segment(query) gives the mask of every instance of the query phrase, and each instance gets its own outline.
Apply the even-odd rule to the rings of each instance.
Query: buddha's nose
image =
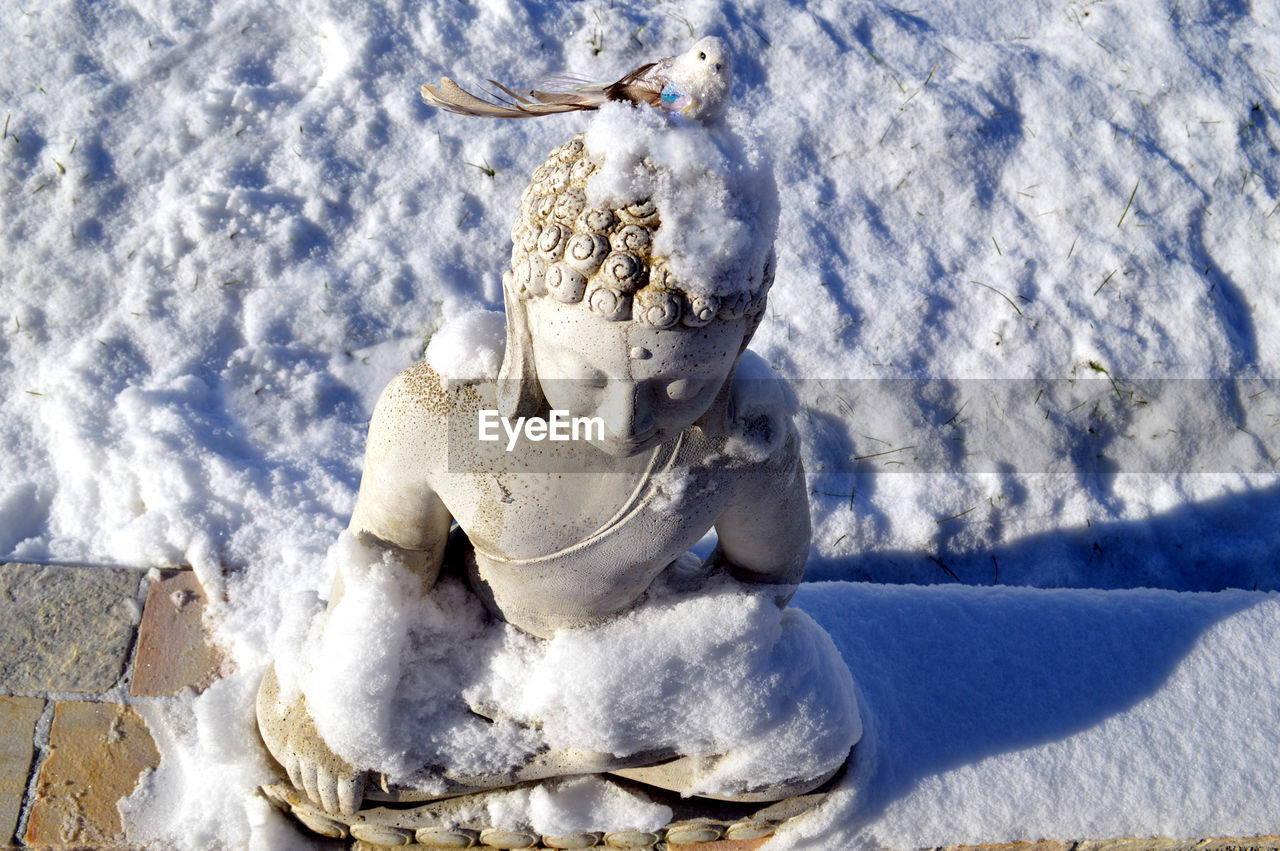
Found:
[[[604,420],[607,432],[619,441],[639,443],[649,436],[653,429],[653,418],[649,402],[641,392],[640,386],[634,381],[616,380],[610,382],[610,391],[604,408],[600,413]]]

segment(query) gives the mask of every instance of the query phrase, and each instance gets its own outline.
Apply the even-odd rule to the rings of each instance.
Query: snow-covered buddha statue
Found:
[[[497,314],[475,316],[437,334],[425,359],[399,374],[384,391],[371,420],[362,482],[349,529],[330,554],[337,575],[327,609],[316,617],[301,653],[280,653],[260,692],[258,714],[263,739],[298,791],[344,825],[364,801],[426,801],[560,778],[608,774],[682,794],[734,801],[773,801],[811,791],[837,773],[862,731],[848,671],[826,634],[807,615],[785,607],[805,570],[810,534],[808,495],[786,389],[747,345],[762,318],[773,275],[776,196],[771,173],[730,134],[658,124],[662,119],[622,107],[603,110],[587,134],[559,147],[535,172],[514,228],[511,269],[504,275],[505,343]],[[718,542],[705,560],[688,552],[712,529]]]

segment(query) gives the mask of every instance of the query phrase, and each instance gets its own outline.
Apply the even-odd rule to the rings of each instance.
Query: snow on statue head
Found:
[[[653,247],[662,230],[662,213],[651,196],[614,208],[587,205],[587,184],[597,168],[579,136],[556,149],[534,173],[531,184],[522,196],[520,216],[513,230],[512,269],[503,277],[506,293],[524,299],[545,296],[566,304],[584,302],[604,319],[615,321],[639,320],[661,330],[682,325],[699,329],[715,319],[733,319],[744,315],[757,316],[762,312],[773,275],[772,240],[761,238],[748,257],[736,257],[728,268],[699,269],[695,278],[686,281]],[[715,219],[700,226],[715,227]]]
[[[658,125],[652,115],[606,107],[587,139],[578,136],[556,149],[534,172],[512,232],[511,267],[503,277],[508,330],[499,391],[499,407],[506,416],[532,415],[544,401],[583,416],[601,414],[618,440],[597,444],[613,454],[632,454],[674,434],[698,418],[725,387],[762,316],[774,274],[773,236],[776,225],[776,193],[768,168],[746,156],[731,136]],[[644,429],[644,412],[613,410],[605,397],[581,403],[585,383],[641,381],[640,375],[657,376],[652,394],[642,387],[634,406],[658,397],[667,409],[648,412],[657,419],[670,415],[665,427],[655,422],[648,440],[635,440]]]

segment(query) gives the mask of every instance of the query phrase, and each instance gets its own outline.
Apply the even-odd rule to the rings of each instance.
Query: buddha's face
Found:
[[[738,356],[748,327],[748,319],[716,320],[699,329],[678,326],[663,331],[639,321],[608,321],[582,304],[564,305],[549,299],[532,299],[527,303],[535,367],[543,393],[550,407],[574,416],[603,418],[605,426],[604,440],[591,440],[598,449],[617,457],[633,456],[678,435],[704,414],[724,384]]]

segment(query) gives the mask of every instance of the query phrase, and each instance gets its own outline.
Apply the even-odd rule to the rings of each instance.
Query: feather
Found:
[[[603,102],[604,96],[600,91],[584,90],[573,92],[551,92],[536,90],[515,91],[492,79],[490,83],[522,107],[554,106],[563,107],[567,110],[572,109],[595,109]]]
[[[632,103],[646,103],[652,106],[658,106],[662,84],[655,79],[651,73],[660,63],[649,63],[637,68],[616,82],[604,88],[605,97],[610,100],[621,101],[628,101]]]
[[[423,85],[421,91],[424,101],[429,105],[459,114],[473,116],[503,118],[524,118],[563,112],[597,108],[601,99],[594,99],[589,96],[532,91],[521,93],[510,89],[495,81],[490,80],[509,100],[496,97],[492,100],[485,100],[464,90],[448,77],[442,79],[439,86]]]
[[[565,72],[559,72],[537,79],[535,87],[549,92],[568,93],[591,90],[603,90],[605,84],[601,81],[584,75]]]

